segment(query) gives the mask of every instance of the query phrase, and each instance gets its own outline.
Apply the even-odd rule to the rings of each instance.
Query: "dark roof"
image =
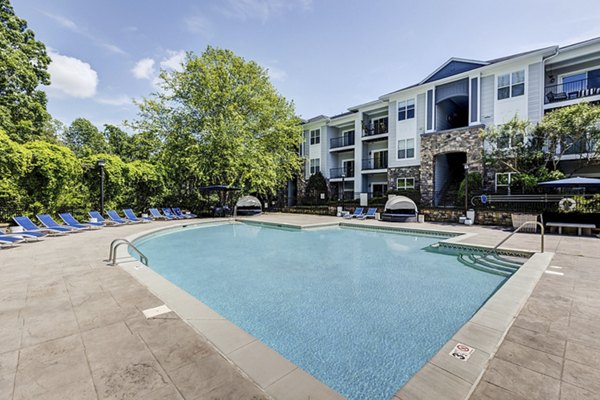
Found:
[[[511,59],[520,57],[535,53],[544,50],[548,50],[552,48],[556,48],[558,46],[550,46],[548,47],[540,48],[533,50],[528,51],[514,54],[494,59],[486,61],[488,62],[486,63],[493,64],[505,61]]]
[[[466,60],[454,58],[451,58],[439,67],[432,73],[421,82],[421,84],[427,83],[442,79],[484,66],[488,64],[487,62],[472,60]]]

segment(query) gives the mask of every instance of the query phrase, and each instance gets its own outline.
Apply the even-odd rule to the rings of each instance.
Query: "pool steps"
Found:
[[[492,273],[498,275],[509,277],[525,262],[525,260],[521,262],[511,261],[504,259],[498,259],[498,255],[492,254],[481,255],[479,254],[460,254],[456,257],[461,263],[469,267],[486,272]]]

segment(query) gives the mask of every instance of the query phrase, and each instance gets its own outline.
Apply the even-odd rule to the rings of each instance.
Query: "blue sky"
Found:
[[[294,101],[298,114],[307,119],[319,114],[333,115],[344,111],[349,107],[372,100],[383,94],[417,82],[451,57],[489,59],[549,45],[566,44],[600,36],[600,2],[595,0],[547,1],[432,1],[382,0],[369,2],[354,0],[222,0],[216,1],[90,0],[13,0],[12,4],[18,16],[26,19],[38,38],[46,44],[53,60],[50,71],[54,82],[47,90],[49,98],[48,109],[54,117],[68,124],[77,117],[86,117],[101,128],[104,123],[119,124],[124,120],[136,119],[136,108],[131,101],[148,95],[155,90],[156,76],[160,68],[176,68],[185,50],[200,53],[209,45],[226,48],[269,69],[272,81],[282,95]]]

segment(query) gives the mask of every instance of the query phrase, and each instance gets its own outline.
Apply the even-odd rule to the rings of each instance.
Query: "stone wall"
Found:
[[[409,167],[404,167],[388,168],[388,189],[397,189],[397,178],[415,178],[415,187],[417,190],[420,186],[420,166],[407,166]]]
[[[475,224],[482,225],[489,225],[512,226],[511,212],[488,210],[475,210]],[[464,215],[464,211],[459,209],[437,208],[424,208],[419,210],[420,213],[425,215],[425,220],[431,222],[447,222],[458,223],[460,216]]]
[[[421,136],[421,161],[420,176],[421,200],[423,204],[432,204],[434,188],[434,181],[435,157],[440,154],[460,152],[466,153],[467,161],[470,172],[479,172],[483,174],[483,165],[482,161],[483,153],[483,141],[480,136],[480,130],[485,126],[480,125],[444,131],[428,133]]]

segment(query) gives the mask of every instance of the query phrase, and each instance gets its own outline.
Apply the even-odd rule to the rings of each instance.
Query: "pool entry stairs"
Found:
[[[461,253],[457,257],[460,262],[469,267],[483,271],[499,275],[508,277],[518,270],[518,268],[526,261],[515,257],[510,258],[506,258],[494,253],[484,254],[468,254]]]
[[[428,247],[427,250],[456,256],[459,262],[468,267],[482,271],[502,276],[509,277],[518,270],[520,266],[524,264],[527,259],[527,256],[514,254],[508,255],[495,251],[488,251],[471,248],[446,245],[442,243],[438,243]]]

